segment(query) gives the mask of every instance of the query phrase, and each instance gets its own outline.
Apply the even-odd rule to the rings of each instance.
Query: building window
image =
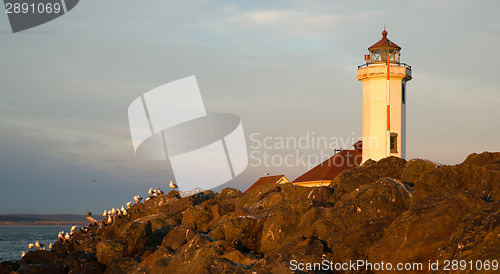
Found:
[[[401,93],[402,99],[402,104],[405,104],[406,102],[406,92],[405,88],[406,90],[406,86],[403,82],[402,87],[402,95]]]
[[[396,133],[391,133],[390,136],[390,152],[393,153],[398,153],[397,146],[397,138],[398,134]]]

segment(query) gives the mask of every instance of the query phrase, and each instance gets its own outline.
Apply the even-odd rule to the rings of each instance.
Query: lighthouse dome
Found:
[[[388,39],[387,36],[388,32],[384,29],[382,33],[383,38],[368,48],[370,54],[365,56],[365,60],[367,61],[367,64],[386,63],[387,61],[387,57],[389,57],[389,62],[394,63],[400,63],[400,52],[401,48],[396,44]]]
[[[384,30],[382,33],[383,38],[368,48],[368,50],[373,51],[371,50],[378,49],[387,49],[387,48],[391,49],[395,49],[400,50],[401,48],[396,44],[388,39],[387,36],[388,32],[384,29]]]

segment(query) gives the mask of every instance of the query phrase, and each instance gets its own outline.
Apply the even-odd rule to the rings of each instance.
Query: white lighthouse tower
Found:
[[[362,138],[363,136],[362,163],[369,159],[378,160],[391,156],[395,156],[405,158],[406,154],[406,82],[412,79],[410,66],[400,62],[400,52],[401,48],[387,38],[387,30],[382,31],[382,39],[368,48],[369,54],[365,55],[365,59],[366,63],[358,67],[358,74],[357,79],[362,81],[363,87]]]

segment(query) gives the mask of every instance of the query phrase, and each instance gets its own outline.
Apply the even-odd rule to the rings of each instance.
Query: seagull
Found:
[[[130,208],[131,206],[131,202],[127,202],[126,206],[128,207],[126,208]]]
[[[70,236],[67,232],[65,235],[65,239],[69,241],[70,240]]]
[[[53,245],[52,241],[49,245],[49,250],[52,250],[53,249]]]
[[[122,214],[124,210],[125,212],[125,208],[122,206],[120,209],[121,212],[122,210]]]
[[[152,195],[156,192],[152,189],[154,188],[150,188],[148,192],[149,195]]]
[[[122,211],[123,216],[126,216],[128,213],[125,209]]]
[[[164,193],[159,187],[158,190],[155,192],[159,194],[157,195],[163,195]]]
[[[43,246],[43,244],[42,244],[37,241],[36,240],[35,246],[40,250]]]
[[[110,224],[112,223],[112,219],[111,216],[108,216],[107,223]]]
[[[31,243],[30,242],[28,246],[30,250],[33,249],[34,245]]]
[[[135,196],[134,197],[134,201],[135,199],[136,203],[140,203],[140,202],[142,199],[143,198],[138,195],[137,195]]]
[[[76,225],[75,225],[71,227],[71,232],[75,232],[77,227]]]
[[[88,220],[93,224],[98,223],[92,216],[91,218],[92,213],[90,211],[86,213],[88,214],[87,215],[86,219]],[[64,234],[64,231],[61,232]]]
[[[145,200],[146,203],[148,201],[152,198],[149,197],[148,196]]]
[[[268,174],[266,171],[265,176],[269,176],[269,172]]]
[[[111,212],[113,215],[117,214],[117,212],[116,208],[113,207],[111,211]]]
[[[64,239],[63,233],[61,232],[59,232],[58,237],[58,238],[63,239]]]
[[[22,257],[26,256],[25,255],[25,252],[23,250],[22,252]]]
[[[107,217],[107,212],[105,209],[102,216],[104,217]]]
[[[173,189],[175,189],[179,187],[171,181],[169,183],[170,188]]]

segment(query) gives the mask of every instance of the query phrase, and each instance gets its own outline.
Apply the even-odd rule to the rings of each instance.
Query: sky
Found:
[[[224,185],[244,190],[265,173],[284,174],[291,181],[333,153],[332,147],[347,149],[361,136],[362,85],[357,79],[357,66],[363,64],[367,48],[379,40],[385,24],[390,39],[401,47],[401,61],[411,65],[413,78],[407,85],[407,159],[423,158],[446,164],[459,164],[472,152],[499,151],[500,90],[497,86],[500,37],[499,1],[304,1],[213,1],[203,0],[181,1],[84,0],[68,13],[50,22],[19,33],[12,33],[6,14],[0,16],[0,187],[0,214],[23,213],[84,213],[89,210],[96,212],[123,205],[138,193],[144,197],[149,187],[167,189],[174,172],[167,161],[148,161],[137,157],[132,146],[127,110],[131,102],[146,92],[164,84],[192,75],[196,76],[205,107],[208,112],[235,114],[241,119],[247,143],[249,164],[242,174]],[[314,140],[316,136],[340,141],[325,147],[314,147],[312,143],[304,147],[283,146],[278,142],[285,138]],[[281,161],[290,154],[288,163]]]

